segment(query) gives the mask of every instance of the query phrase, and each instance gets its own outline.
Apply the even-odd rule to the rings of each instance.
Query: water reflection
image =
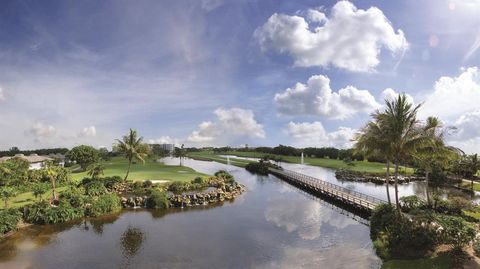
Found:
[[[144,232],[140,229],[136,227],[134,227],[128,226],[124,233],[122,235],[120,239],[120,245],[122,248],[122,252],[123,256],[129,260],[134,256],[135,256],[142,246],[145,239],[145,237]]]
[[[242,184],[246,185],[248,191],[233,202],[226,202],[222,205],[165,210],[124,210],[120,214],[63,225],[47,226],[33,226],[0,243],[0,268],[141,268],[331,268],[379,268],[380,260],[374,253],[369,235],[369,229],[339,209],[292,186],[273,176],[259,177],[244,170],[212,162],[185,160],[185,164],[201,172],[212,174],[216,171],[228,167],[231,172]]]

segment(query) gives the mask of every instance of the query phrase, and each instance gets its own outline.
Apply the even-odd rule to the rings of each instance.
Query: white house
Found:
[[[40,156],[37,154],[31,154],[27,156],[23,154],[17,154],[13,157],[9,156],[0,158],[0,163],[1,163],[12,158],[21,158],[26,160],[30,163],[29,169],[39,169],[43,167],[47,161],[52,161],[55,159],[48,157],[44,156]]]

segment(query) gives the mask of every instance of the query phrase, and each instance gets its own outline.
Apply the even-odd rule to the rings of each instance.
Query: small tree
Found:
[[[0,192],[0,197],[3,199],[5,208],[8,208],[9,204],[8,203],[11,198],[16,196],[18,194],[17,190],[11,187],[3,186],[5,187],[1,187]]]
[[[39,199],[39,201],[43,201],[43,196],[48,190],[48,185],[45,183],[37,183],[39,184],[35,184],[32,188],[33,196],[34,194],[35,198]]]
[[[86,170],[89,165],[98,162],[98,161],[100,157],[98,150],[90,146],[85,145],[82,145],[75,147],[66,154],[66,157],[70,160],[74,161],[81,166],[82,170]]]
[[[122,140],[117,139],[117,143],[115,146],[116,150],[125,156],[128,160],[128,165],[127,172],[125,176],[124,180],[127,180],[130,170],[133,159],[141,160],[144,164],[145,162],[144,158],[148,155],[149,151],[149,146],[143,143],[143,137],[138,137],[136,130],[130,129],[129,133],[122,138]]]
[[[104,175],[105,166],[103,164],[99,163],[93,163],[95,164],[91,164],[87,169],[88,170],[87,173],[92,179],[97,179],[100,177],[98,176]]]
[[[460,250],[474,239],[476,235],[476,232],[474,227],[459,217],[449,216],[442,216],[439,220],[440,225],[443,227],[443,231],[441,232],[442,236],[441,237],[444,243],[453,245],[456,250]]]

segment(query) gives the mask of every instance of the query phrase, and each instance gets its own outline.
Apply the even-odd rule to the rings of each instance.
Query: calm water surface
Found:
[[[381,260],[375,255],[369,235],[369,228],[355,217],[291,186],[273,176],[264,177],[253,175],[243,169],[212,162],[186,160],[184,164],[202,172],[211,174],[221,169],[229,170],[248,190],[233,202],[227,202],[220,206],[168,210],[164,211],[142,210],[125,210],[117,215],[60,225],[29,227],[0,242],[0,268],[279,268],[380,268]],[[291,164],[285,167],[330,180],[336,180],[332,170]],[[370,194],[380,197],[385,188],[363,184]],[[350,186],[362,192],[359,182]],[[169,159],[165,162],[179,163],[173,159]]]

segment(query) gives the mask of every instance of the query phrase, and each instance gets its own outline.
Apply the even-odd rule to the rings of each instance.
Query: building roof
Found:
[[[17,154],[14,156],[8,156],[0,158],[0,163],[1,163],[12,158],[21,158],[26,160],[30,163],[35,163],[49,161],[53,161],[53,159],[49,157],[44,156],[40,156],[37,154],[31,154],[27,156],[26,156],[23,154]]]

